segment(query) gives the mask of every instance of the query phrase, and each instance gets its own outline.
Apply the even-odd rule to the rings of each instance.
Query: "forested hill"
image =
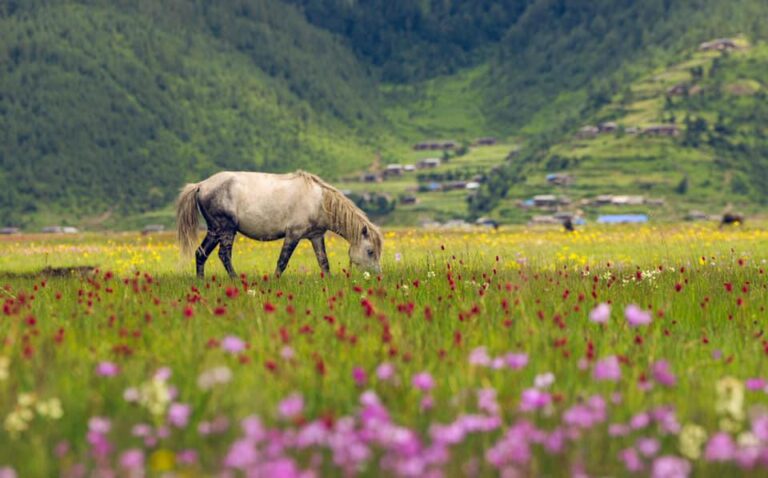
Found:
[[[75,221],[109,211],[116,216],[167,207],[182,184],[221,169],[311,170],[332,178],[367,168],[378,154],[393,162],[412,140],[445,134],[469,138],[481,129],[526,140],[530,145],[553,144],[613,100],[624,85],[673,60],[702,40],[740,34],[755,42],[768,38],[768,4],[760,0],[695,0],[675,2],[670,0],[476,0],[218,0],[5,0],[0,9],[0,224],[21,224],[59,218]],[[421,124],[417,111],[434,98],[450,98],[452,109]],[[464,116],[463,106],[480,113]]]
[[[256,169],[283,171],[301,167],[327,174],[361,167],[370,161],[374,148],[368,138],[380,129],[376,88],[371,87],[366,67],[331,34],[311,26],[294,7],[272,0],[200,2],[183,0],[157,1],[90,0],[81,2],[23,0],[0,3],[0,163],[0,213],[4,223],[21,223],[27,215],[48,211],[94,213],[112,210],[117,214],[160,207],[172,201],[181,184],[220,169]]]

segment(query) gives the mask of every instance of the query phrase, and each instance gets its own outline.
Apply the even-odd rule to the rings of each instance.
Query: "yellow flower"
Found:
[[[164,449],[159,449],[150,455],[149,460],[149,466],[152,471],[159,472],[172,471],[175,466],[175,455],[172,451]]]
[[[690,423],[683,426],[679,435],[679,448],[682,455],[692,460],[695,460],[699,458],[701,454],[701,449],[707,438],[707,434],[703,427]]]

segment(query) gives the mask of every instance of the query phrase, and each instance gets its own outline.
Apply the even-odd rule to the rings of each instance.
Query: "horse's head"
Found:
[[[382,243],[381,236],[379,231],[364,225],[359,236],[356,241],[351,242],[349,251],[350,263],[365,270],[370,270],[377,273],[381,271],[380,261],[381,257]]]

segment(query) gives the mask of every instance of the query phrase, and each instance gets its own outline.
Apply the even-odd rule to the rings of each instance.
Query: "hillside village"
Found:
[[[561,224],[565,218],[602,222],[643,222],[649,220],[719,220],[724,210],[740,206],[738,196],[711,187],[703,194],[692,191],[698,183],[708,186],[730,175],[717,168],[712,151],[705,147],[686,148],[692,120],[683,101],[705,92],[705,76],[713,73],[721,57],[741,55],[746,58],[754,51],[743,38],[723,38],[705,42],[686,54],[686,58],[625,87],[616,97],[592,116],[597,122],[581,124],[571,135],[552,145],[543,161],[528,168],[525,183],[513,185],[506,199],[487,217],[480,218],[485,224],[498,223]],[[516,160],[524,140],[510,144],[492,136],[465,141],[446,139],[423,140],[413,145],[410,153],[399,160],[346,179],[340,184],[347,194],[384,222],[416,225],[461,224],[468,219],[467,199],[476,193],[497,168]],[[722,85],[723,92],[732,95],[752,95],[765,86],[759,85],[750,90],[743,86],[749,82],[741,81]],[[699,113],[714,123],[716,113]]]

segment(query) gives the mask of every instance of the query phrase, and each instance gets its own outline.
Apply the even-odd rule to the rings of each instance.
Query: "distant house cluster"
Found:
[[[733,39],[727,38],[721,38],[701,43],[699,46],[699,51],[731,51],[739,48]]]
[[[442,160],[439,158],[426,158],[419,161],[415,164],[388,164],[381,173],[367,172],[361,175],[360,181],[364,182],[373,183],[389,179],[389,178],[400,177],[408,173],[412,173],[418,170],[431,169],[438,167],[442,164]]]
[[[651,136],[667,136],[674,137],[679,135],[680,129],[676,124],[659,124],[657,125],[652,125],[641,128],[635,127],[627,127],[624,131],[628,134],[639,134]],[[618,126],[613,122],[606,122],[597,126],[587,125],[579,129],[575,136],[578,139],[591,139],[595,138],[600,134],[612,133],[618,130]]]
[[[458,143],[453,140],[431,140],[419,142],[413,145],[413,149],[417,151],[430,150],[450,150],[454,149],[458,147]]]

